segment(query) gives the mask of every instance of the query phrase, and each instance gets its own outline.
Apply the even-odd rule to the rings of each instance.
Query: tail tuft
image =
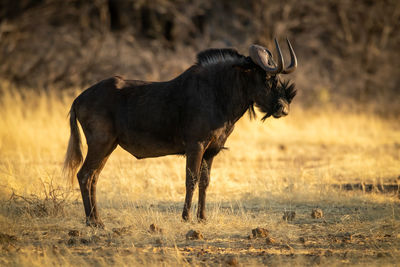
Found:
[[[76,117],[75,106],[75,101],[71,107],[69,114],[70,118],[70,137],[66,154],[64,163],[63,170],[64,175],[68,178],[72,186],[75,179],[76,174],[78,169],[83,161],[81,146],[81,139]]]

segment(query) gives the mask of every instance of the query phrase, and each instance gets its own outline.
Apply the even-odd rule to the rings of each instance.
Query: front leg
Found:
[[[202,160],[201,168],[200,172],[199,191],[198,206],[197,215],[197,219],[200,221],[205,221],[206,219],[205,212],[206,192],[208,185],[209,185],[211,168],[213,160],[213,157],[210,157],[210,158]]]
[[[182,216],[183,220],[188,221],[190,217],[189,215],[191,207],[193,192],[198,181],[200,170],[201,163],[204,152],[204,147],[201,143],[196,143],[188,148],[186,152],[186,194],[184,206]]]

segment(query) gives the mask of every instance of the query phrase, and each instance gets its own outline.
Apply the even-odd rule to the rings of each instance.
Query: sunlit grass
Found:
[[[208,224],[182,223],[180,217],[185,192],[184,157],[172,156],[153,159],[137,160],[119,147],[111,156],[100,177],[97,196],[101,214],[107,230],[90,229],[84,226],[84,214],[77,185],[70,192],[67,181],[62,177],[61,168],[69,136],[67,115],[75,93],[37,93],[29,91],[20,92],[3,86],[0,97],[0,198],[2,202],[0,216],[0,231],[18,235],[20,252],[18,257],[0,256],[0,263],[12,263],[18,265],[30,265],[25,257],[32,257],[35,266],[52,264],[73,265],[85,263],[127,265],[144,263],[155,266],[162,258],[166,265],[188,264],[188,257],[182,249],[190,246],[195,250],[221,248],[227,253],[242,255],[245,262],[258,264],[262,261],[246,257],[252,250],[246,245],[251,243],[255,250],[266,249],[263,242],[244,241],[254,227],[266,226],[279,244],[290,244],[299,255],[310,252],[297,241],[301,235],[312,239],[315,234],[324,236],[345,231],[366,234],[372,229],[377,230],[370,240],[387,230],[394,236],[399,233],[398,199],[390,195],[346,193],[336,191],[329,185],[348,182],[391,183],[400,175],[400,127],[397,121],[384,119],[368,112],[359,114],[337,111],[330,107],[323,110],[303,110],[295,103],[288,118],[269,119],[264,123],[244,117],[238,122],[235,130],[226,145],[230,149],[217,156],[212,171],[207,202]],[[23,208],[33,204],[22,201],[7,201],[13,193],[29,199],[33,194],[37,202],[43,201],[51,189],[64,190],[68,196],[62,215],[37,216]],[[80,229],[84,238],[96,237],[100,240],[84,246],[73,246],[66,243],[70,238],[67,233],[69,229]],[[326,215],[327,226],[315,225],[309,216],[311,207],[322,207]],[[205,240],[192,243],[185,239],[185,233],[192,228],[199,229],[205,236]],[[282,223],[282,210],[297,210],[298,224]],[[377,246],[383,251],[399,250],[399,238],[391,243]],[[153,235],[148,232],[150,223],[155,223],[165,230],[163,235]],[[133,227],[121,237],[116,237],[111,228]],[[361,241],[369,244],[367,250],[373,248],[371,241]],[[271,255],[278,255],[274,248],[270,248]],[[110,249],[97,249],[103,245]],[[89,256],[87,260],[80,254]],[[362,250],[357,246],[351,249]]]

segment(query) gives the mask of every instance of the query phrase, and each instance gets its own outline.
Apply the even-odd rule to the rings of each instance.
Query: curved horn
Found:
[[[297,67],[297,59],[294,51],[292,46],[290,42],[287,37],[287,42],[289,49],[290,53],[291,61],[290,65],[283,70],[282,73],[283,74],[288,74],[294,71]]]
[[[276,74],[282,72],[284,64],[284,62],[282,54],[278,43],[276,39],[275,40],[276,49],[278,53],[278,62],[277,67],[271,68],[269,63],[269,59],[273,60],[272,59],[271,56],[268,50],[261,46],[257,45],[251,45],[249,49],[250,58],[252,59],[254,63],[255,63],[264,69],[267,73],[272,74]]]

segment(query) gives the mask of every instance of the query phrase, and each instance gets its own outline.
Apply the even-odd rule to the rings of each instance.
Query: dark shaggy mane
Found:
[[[197,54],[197,64],[203,66],[213,65],[218,63],[231,62],[231,63],[236,61],[241,62],[245,57],[237,52],[237,50],[229,48],[225,48],[227,49],[208,49]]]
[[[290,83],[289,79],[288,81],[284,81],[280,84],[282,84],[282,89],[285,91],[286,97],[289,103],[291,102],[296,95],[297,93],[297,89],[296,91],[295,85],[294,83]]]

